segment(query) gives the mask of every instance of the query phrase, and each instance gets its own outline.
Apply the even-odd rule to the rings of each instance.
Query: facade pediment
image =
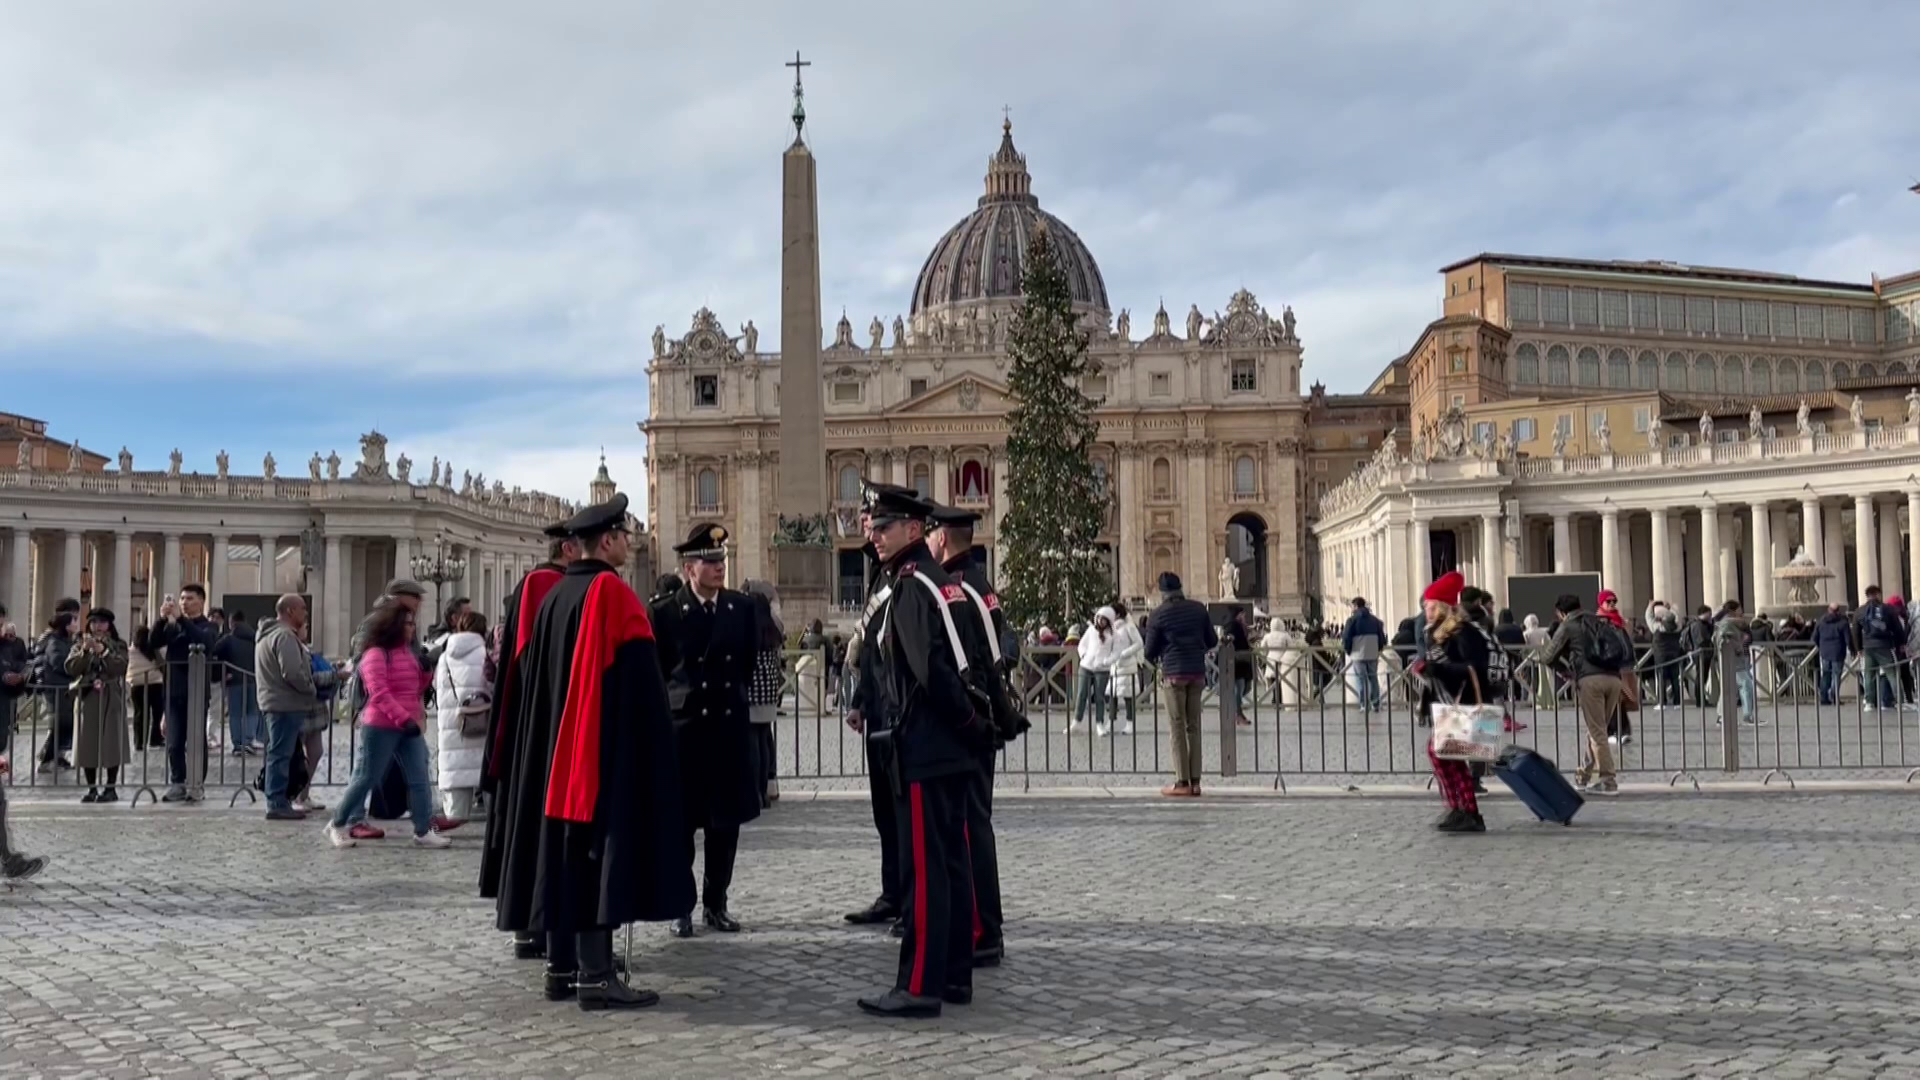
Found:
[[[1010,390],[1004,383],[976,374],[962,374],[912,397],[885,411],[883,415],[889,417],[976,413],[998,414],[1006,411],[1013,405]]]

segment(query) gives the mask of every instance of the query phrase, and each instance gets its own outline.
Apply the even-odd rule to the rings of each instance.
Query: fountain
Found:
[[[1818,596],[1819,583],[1836,576],[1832,569],[1814,562],[1801,545],[1787,565],[1773,570],[1774,580],[1785,583],[1786,603],[1775,608],[1783,607],[1809,621],[1817,620],[1825,609],[1825,605]]]

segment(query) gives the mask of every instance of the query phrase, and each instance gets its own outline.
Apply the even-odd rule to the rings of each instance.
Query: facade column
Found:
[[[1669,561],[1670,548],[1668,514],[1664,507],[1655,507],[1650,512],[1650,533],[1649,554],[1651,565],[1653,599],[1664,602],[1684,614],[1683,602],[1673,597]]]
[[[163,535],[163,542],[157,576],[161,586],[162,602],[167,595],[178,597],[181,584],[181,535],[177,533],[168,533]]]
[[[12,620],[19,626],[23,639],[28,638],[34,631],[36,624],[32,621],[35,615],[31,594],[30,559],[33,540],[31,531],[23,526],[11,529],[10,564],[6,602],[10,608]],[[1920,498],[1920,493],[1916,493],[1915,498]]]
[[[1826,565],[1825,546],[1822,541],[1824,528],[1820,504],[1816,498],[1803,498],[1801,502],[1801,544],[1810,560],[1817,565]],[[1824,601],[1831,602],[1831,587],[1828,581],[1820,581],[1816,587],[1816,594]],[[1843,568],[1835,568],[1836,577],[1841,575]]]
[[[1721,564],[1720,523],[1718,512],[1714,507],[1706,506],[1701,509],[1701,568],[1703,604],[1717,609],[1725,602],[1724,581],[1719,568]]]
[[[1855,519],[1855,541],[1857,574],[1855,604],[1865,603],[1865,591],[1869,585],[1877,585],[1879,576],[1876,565],[1876,537],[1873,530],[1873,502],[1871,494],[1855,495],[1854,503]]]
[[[1763,502],[1750,506],[1751,528],[1751,542],[1749,546],[1749,556],[1751,565],[1753,606],[1756,613],[1768,611],[1774,603],[1771,572],[1769,564],[1773,543],[1771,531],[1771,509]]]
[[[1908,541],[1908,575],[1911,589],[1920,593],[1920,489],[1907,493],[1908,523],[1909,530]]]
[[[1790,535],[1787,525],[1787,511],[1777,507],[1771,511],[1769,522],[1772,544],[1769,556],[1769,573],[1787,564],[1792,557]],[[1776,581],[1772,588],[1769,599],[1774,602],[1778,602],[1780,590]]]
[[[207,587],[210,605],[222,605],[228,588],[229,560],[229,548],[231,539],[229,535],[217,534],[211,537],[210,562]]]
[[[937,447],[933,449],[932,462],[932,492],[934,500],[942,505],[952,505],[952,459],[951,450],[946,447]],[[1126,473],[1128,458],[1124,448],[1121,455],[1121,474],[1124,479]],[[1123,478],[1122,497],[1124,499],[1125,483]]]
[[[766,515],[763,506],[762,474],[765,455],[759,452],[749,452],[736,455],[740,497],[738,514],[735,519],[740,533],[734,554],[740,564],[738,572],[743,579],[757,579],[771,577],[764,570],[771,544],[765,532]],[[494,592],[502,575],[501,565],[497,558],[490,563],[494,571],[494,587],[489,589],[486,606],[483,610],[490,621],[496,618]]]
[[[1570,573],[1573,569],[1573,547],[1571,521],[1567,513],[1555,513],[1552,518],[1553,528],[1553,552],[1554,572],[1558,574]]]
[[[1721,542],[1718,546],[1718,567],[1720,593],[1724,599],[1738,596],[1737,567],[1731,542],[1736,532],[1736,525],[1731,511],[1716,511],[1716,521]]]
[[[1145,529],[1146,518],[1140,480],[1140,453],[1137,445],[1125,444],[1119,448],[1116,496],[1121,509],[1118,524],[1120,550],[1119,554],[1120,592],[1122,596],[1150,596],[1152,591],[1145,579]],[[944,447],[935,451],[935,500],[950,506],[951,476],[951,455]]]
[[[1897,593],[1910,599],[1913,595],[1914,585],[1920,585],[1920,580],[1910,585],[1903,580],[1903,561],[1900,556],[1900,531],[1896,504],[1892,502],[1878,502],[1875,507],[1878,518],[1879,551],[1877,563],[1883,587],[1888,594]]]
[[[1189,596],[1212,596],[1219,586],[1214,581],[1210,524],[1207,518],[1208,496],[1206,442],[1195,439],[1185,443],[1185,474],[1183,488],[1180,492],[1186,509],[1185,537],[1186,566],[1185,583]]]
[[[1525,516],[1517,512],[1518,502],[1509,504],[1509,510],[1514,511],[1503,518],[1502,539],[1503,552],[1502,567],[1504,574],[1509,576],[1527,573],[1529,564],[1526,541],[1527,533]],[[1504,593],[1506,583],[1503,579],[1498,585]],[[1503,601],[1511,598],[1503,596]]]
[[[1410,564],[1412,571],[1413,599],[1417,605],[1421,595],[1432,581],[1430,531],[1428,520],[1416,516],[1409,525],[1412,549]]]
[[[1619,517],[1617,509],[1610,505],[1601,513],[1601,557],[1603,586],[1619,595],[1624,591],[1621,579],[1619,556]]]
[[[117,532],[114,539],[113,558],[113,587],[109,594],[113,608],[123,624],[130,627],[132,623],[132,576],[133,564],[132,543],[133,537],[131,532]],[[102,590],[96,573],[95,591],[99,594]]]
[[[1504,602],[1504,575],[1501,564],[1500,518],[1497,513],[1484,513],[1480,520],[1480,575],[1483,583],[1481,587],[1491,593],[1497,593]]]
[[[907,448],[893,448],[888,451],[888,457],[890,476],[889,482],[897,486],[905,487],[909,485],[909,476],[908,453]]]
[[[1838,503],[1822,505],[1820,509],[1821,530],[1823,538],[1823,551],[1835,576],[1825,582],[1827,589],[1826,599],[1830,602],[1847,602],[1849,595],[1846,582],[1845,543],[1842,508]]]

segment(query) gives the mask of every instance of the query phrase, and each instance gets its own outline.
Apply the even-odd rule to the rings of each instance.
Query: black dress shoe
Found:
[[[944,989],[941,996],[943,1001],[948,1004],[959,1005],[971,1005],[973,998],[973,988],[969,986],[949,986]]]
[[[556,972],[549,966],[545,972],[545,984],[544,993],[546,1001],[559,1002],[575,999],[577,993],[575,984],[580,974],[576,971]]]
[[[644,1008],[657,1005],[660,999],[657,992],[629,987],[615,976],[603,980],[578,983],[576,990],[579,1008],[583,1011],[623,1010]]]
[[[973,952],[973,966],[979,968],[1000,966],[1005,954],[1004,943],[996,943],[995,944],[976,947]]]
[[[941,1015],[942,1003],[940,998],[914,995],[895,989],[875,997],[861,997],[857,1003],[862,1010],[873,1015],[903,1018],[933,1018]]]
[[[98,802],[99,797],[97,789],[90,788],[81,798],[80,802],[84,804],[92,804]]]
[[[902,913],[898,907],[883,898],[875,901],[865,909],[847,914],[843,917],[847,923],[855,925],[870,925],[894,921],[901,917]]]
[[[741,929],[740,924],[730,916],[725,909],[703,908],[703,921],[710,928],[721,933],[738,933]]]
[[[111,786],[102,790],[96,802],[102,804],[119,802],[119,797],[116,789]]]
[[[897,939],[905,937],[906,931],[906,919],[903,917],[894,922],[889,931],[889,936]]]
[[[685,939],[693,938],[694,934],[692,921],[690,915],[686,915],[675,920],[671,926],[671,931],[674,936]]]

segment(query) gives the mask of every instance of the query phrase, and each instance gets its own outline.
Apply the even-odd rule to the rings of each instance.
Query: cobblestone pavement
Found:
[[[1488,800],[1489,835],[1445,838],[1424,828],[1436,807],[1428,798],[1003,799],[998,818],[1010,927],[1007,965],[977,975],[978,999],[934,1022],[883,1022],[858,1014],[851,1001],[891,976],[894,943],[838,918],[872,897],[878,860],[865,804],[851,799],[788,800],[747,830],[734,906],[749,932],[678,942],[645,925],[635,935],[636,980],[665,994],[660,1008],[616,1017],[538,1001],[538,967],[515,962],[471,888],[478,839],[464,832],[451,852],[424,852],[391,840],[340,853],[323,847],[317,826],[269,826],[254,815],[206,809],[98,810],[29,800],[16,810],[16,837],[57,860],[41,879],[0,897],[0,1076],[557,1076],[792,1077],[969,1076],[1910,1076],[1920,1072],[1920,933],[1910,905],[1920,871],[1920,806],[1906,790],[1842,794],[1633,796],[1589,807],[1575,829],[1536,825],[1510,798]]]

